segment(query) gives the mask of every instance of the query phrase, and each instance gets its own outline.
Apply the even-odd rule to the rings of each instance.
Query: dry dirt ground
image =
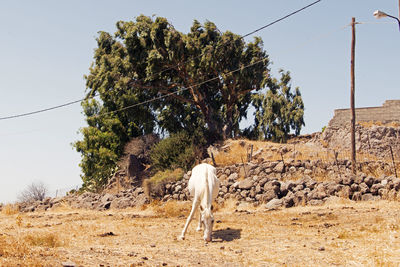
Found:
[[[185,241],[178,241],[176,237],[180,234],[190,207],[190,202],[172,202],[161,208],[151,204],[144,209],[113,210],[102,212],[82,210],[75,210],[65,207],[53,211],[29,213],[0,212],[0,266],[60,266],[67,261],[79,266],[253,266],[400,266],[400,203],[384,201],[366,202],[354,202],[342,199],[334,199],[323,206],[303,207],[269,211],[246,204],[237,205],[233,200],[215,212],[214,241],[207,244],[202,240],[202,234],[195,231],[196,222],[192,220]]]

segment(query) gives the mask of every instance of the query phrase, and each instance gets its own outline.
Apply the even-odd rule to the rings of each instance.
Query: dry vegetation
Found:
[[[292,160],[309,161],[321,161],[335,166],[336,161],[351,159],[351,151],[342,150],[336,151],[325,146],[321,138],[320,143],[316,142],[303,143],[305,142],[297,142],[296,139],[287,144],[282,144],[266,141],[236,140],[228,140],[218,149],[213,151],[217,166],[222,166],[247,163],[252,145],[253,149],[253,153],[258,155],[254,158],[252,162],[273,161],[281,161],[282,159],[286,162]],[[393,175],[393,162],[390,154],[383,158],[378,158],[374,155],[370,153],[361,153],[357,152],[357,161],[359,170],[367,175],[371,175],[377,177],[384,175],[388,176]],[[330,178],[325,171],[322,173],[313,173],[312,178],[318,181],[324,181]],[[367,163],[376,162],[382,161],[388,164],[390,168],[383,169],[374,167]],[[396,169],[400,171],[400,163],[398,160],[399,155],[395,154],[395,159]],[[335,153],[337,153],[337,157],[335,159]]]
[[[142,209],[114,210],[103,212],[80,210],[74,210],[67,207],[45,213],[8,214],[4,212],[0,214],[0,266],[60,266],[62,262],[73,262],[79,266],[128,266],[132,265],[161,266],[261,266],[308,266],[312,265],[319,266],[339,265],[344,266],[398,266],[400,262],[400,203],[384,201],[358,203],[342,199],[337,199],[319,207],[299,207],[274,211],[265,211],[260,207],[256,208],[247,203],[236,206],[236,202],[232,200],[219,207],[215,214],[216,221],[213,242],[206,245],[201,238],[202,234],[195,231],[196,223],[191,223],[185,242],[176,239],[182,228],[190,208],[190,202],[167,202],[162,208],[160,203],[155,202]]]

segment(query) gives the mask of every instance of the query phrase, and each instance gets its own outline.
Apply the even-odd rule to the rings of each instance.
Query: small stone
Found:
[[[63,262],[61,263],[63,267],[74,267],[77,265],[73,262]]]
[[[325,247],[321,246],[323,247],[319,247],[318,250],[319,251],[325,251]]]

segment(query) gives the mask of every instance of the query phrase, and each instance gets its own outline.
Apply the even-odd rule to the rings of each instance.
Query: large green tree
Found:
[[[88,100],[83,103],[84,113],[87,117],[88,127],[81,129],[83,140],[75,143],[76,149],[82,153],[81,167],[83,171],[83,180],[93,182],[97,186],[104,184],[117,159],[121,155],[124,144],[131,138],[155,131],[165,131],[170,134],[184,131],[193,136],[197,136],[200,130],[209,142],[240,136],[239,122],[246,117],[248,108],[252,102],[256,92],[273,83],[270,77],[269,60],[260,38],[254,38],[253,42],[246,43],[240,36],[228,31],[221,33],[214,23],[206,21],[203,25],[195,20],[189,33],[185,34],[178,31],[163,17],[152,18],[141,15],[134,21],[121,21],[116,24],[117,30],[114,35],[100,31],[90,73],[86,76],[87,94]],[[96,101],[90,98],[94,96],[100,96]]]
[[[279,81],[275,78],[267,80],[267,86],[268,90],[264,93],[253,94],[253,105],[255,108],[255,121],[254,125],[248,129],[251,137],[259,139],[268,139],[280,142],[284,142],[288,139],[289,133],[293,130],[295,135],[299,135],[301,129],[304,124],[304,106],[299,89],[296,87],[292,93],[290,72],[280,71],[281,77]]]

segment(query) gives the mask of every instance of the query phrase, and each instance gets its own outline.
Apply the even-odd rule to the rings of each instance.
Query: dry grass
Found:
[[[53,233],[44,232],[39,232],[35,233],[32,233],[28,234],[24,237],[24,241],[28,244],[32,246],[37,246],[53,248],[61,246],[63,243],[57,235]]]
[[[37,249],[24,239],[20,234],[16,234],[16,236],[8,234],[0,234],[0,266],[34,266],[32,267],[41,266],[53,266],[58,263],[57,259],[58,257],[57,252],[44,249],[41,248]]]
[[[13,215],[19,213],[19,206],[16,204],[6,204],[2,209],[1,213],[5,215]]]
[[[371,121],[367,122],[357,122],[358,125],[360,125],[365,128],[370,128],[374,126],[378,126],[395,127],[400,127],[400,123],[396,122],[385,123],[378,121]]]
[[[164,203],[160,201],[156,200],[152,200],[152,202],[146,207],[151,209],[155,214],[158,217],[168,218],[181,216],[181,215],[185,214],[189,214],[191,209],[191,203],[189,202],[185,202],[173,200],[168,201]]]
[[[344,150],[335,150],[313,143],[297,143],[279,144],[271,142],[243,140],[227,140],[218,152],[214,151],[214,156],[218,166],[222,166],[246,163],[249,154],[251,146],[253,146],[253,153],[262,149],[262,152],[252,159],[253,163],[257,163],[265,161],[282,161],[287,162],[293,160],[308,161],[318,161],[329,165],[336,166],[336,161],[350,160],[352,152]],[[393,163],[390,154],[383,158],[378,158],[372,154],[368,153],[357,153],[357,166],[359,170],[367,175],[376,177],[394,175],[394,170]],[[328,172],[319,168],[310,175],[317,181],[326,181],[331,179]],[[370,162],[382,162],[386,163],[386,167],[382,168],[378,165],[371,165]],[[293,173],[291,179],[301,178],[304,175],[301,173]],[[396,168],[400,173],[400,163],[395,156],[395,161]],[[240,168],[239,177],[242,178],[246,176],[242,167]],[[338,172],[337,167],[334,167],[334,172]],[[344,171],[343,166],[340,166],[341,172]],[[337,152],[337,158],[334,157]]]
[[[190,211],[191,202],[170,201],[164,204],[153,202],[143,210],[138,209],[116,210],[101,212],[82,210],[70,210],[23,214],[19,227],[17,223],[17,215],[0,214],[0,266],[60,266],[61,262],[72,261],[78,266],[123,266],[138,265],[153,266],[170,265],[191,266],[195,265],[206,266],[328,266],[334,265],[347,266],[398,266],[400,262],[400,203],[390,201],[358,202],[337,198],[323,206],[313,207],[306,206],[267,212],[261,207],[254,207],[250,204],[228,200],[215,211],[214,241],[205,246],[201,233],[195,231],[197,224],[195,219],[190,226],[185,241],[176,240]]]

